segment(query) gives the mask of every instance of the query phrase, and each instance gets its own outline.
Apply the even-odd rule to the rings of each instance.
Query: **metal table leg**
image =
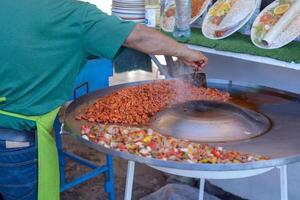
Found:
[[[287,174],[287,165],[282,165],[284,166],[279,167],[280,171],[280,180],[281,196],[281,200],[288,200],[288,189]]]
[[[204,196],[205,182],[205,178],[201,178],[200,181],[199,194],[199,198],[197,199],[201,200],[204,200]]]
[[[132,196],[132,191],[134,176],[135,166],[135,162],[133,161],[128,161],[127,169],[126,184],[125,195],[124,200],[131,200]]]

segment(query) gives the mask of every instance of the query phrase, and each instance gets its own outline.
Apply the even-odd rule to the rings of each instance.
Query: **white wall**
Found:
[[[112,0],[82,0],[88,2],[92,4],[94,4],[100,9],[105,12],[109,14],[111,14],[111,6]]]

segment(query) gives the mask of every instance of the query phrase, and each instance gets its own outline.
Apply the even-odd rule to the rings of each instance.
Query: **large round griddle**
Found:
[[[230,103],[243,107],[262,114],[270,120],[271,126],[269,130],[262,135],[246,140],[232,142],[214,143],[209,143],[212,145],[218,145],[227,149],[256,154],[265,155],[271,158],[270,160],[255,162],[239,164],[194,164],[183,162],[166,161],[142,157],[127,153],[116,151],[83,139],[80,135],[80,128],[85,122],[75,120],[75,116],[88,105],[103,96],[119,89],[145,83],[141,82],[129,83],[111,87],[94,92],[79,98],[69,105],[65,112],[65,130],[67,131],[78,140],[90,147],[101,152],[126,159],[158,167],[174,168],[187,170],[218,171],[246,170],[253,169],[265,168],[284,165],[300,161],[300,96],[295,94],[288,93],[284,91],[257,86],[238,83],[233,83],[229,81],[221,80],[208,80],[208,86],[230,92],[232,98]]]

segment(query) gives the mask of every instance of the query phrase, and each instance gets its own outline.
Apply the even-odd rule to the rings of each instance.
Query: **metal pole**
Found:
[[[205,180],[206,179],[202,178],[200,180],[199,194],[199,198],[197,199],[201,200],[204,200],[204,194],[205,184]]]
[[[109,200],[115,200],[115,196],[114,183],[114,173],[113,164],[113,160],[112,156],[108,155],[106,155],[106,164],[108,169],[107,174],[107,179],[105,185],[106,192],[108,192],[109,196]]]
[[[132,191],[134,175],[135,166],[135,162],[133,161],[128,161],[127,169],[126,184],[125,195],[124,200],[131,200],[132,196]]]
[[[288,189],[287,174],[287,165],[284,165],[279,167],[280,171],[280,180],[281,196],[281,200],[288,200]]]

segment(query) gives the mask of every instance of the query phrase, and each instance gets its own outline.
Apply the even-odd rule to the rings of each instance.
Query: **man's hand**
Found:
[[[190,49],[184,45],[183,46],[185,47],[182,47],[182,56],[178,56],[179,59],[185,64],[192,67],[196,70],[198,71],[202,71],[205,66],[207,65],[208,61],[207,57],[202,54],[201,52],[191,49]]]
[[[138,24],[129,36],[123,45],[126,47],[132,48],[150,55],[160,55],[173,56],[179,58],[183,63],[192,67],[197,70],[202,70],[205,65],[207,64],[208,60],[203,54],[195,50],[189,49],[185,44],[181,44],[159,32],[154,29],[146,27],[142,25]]]

